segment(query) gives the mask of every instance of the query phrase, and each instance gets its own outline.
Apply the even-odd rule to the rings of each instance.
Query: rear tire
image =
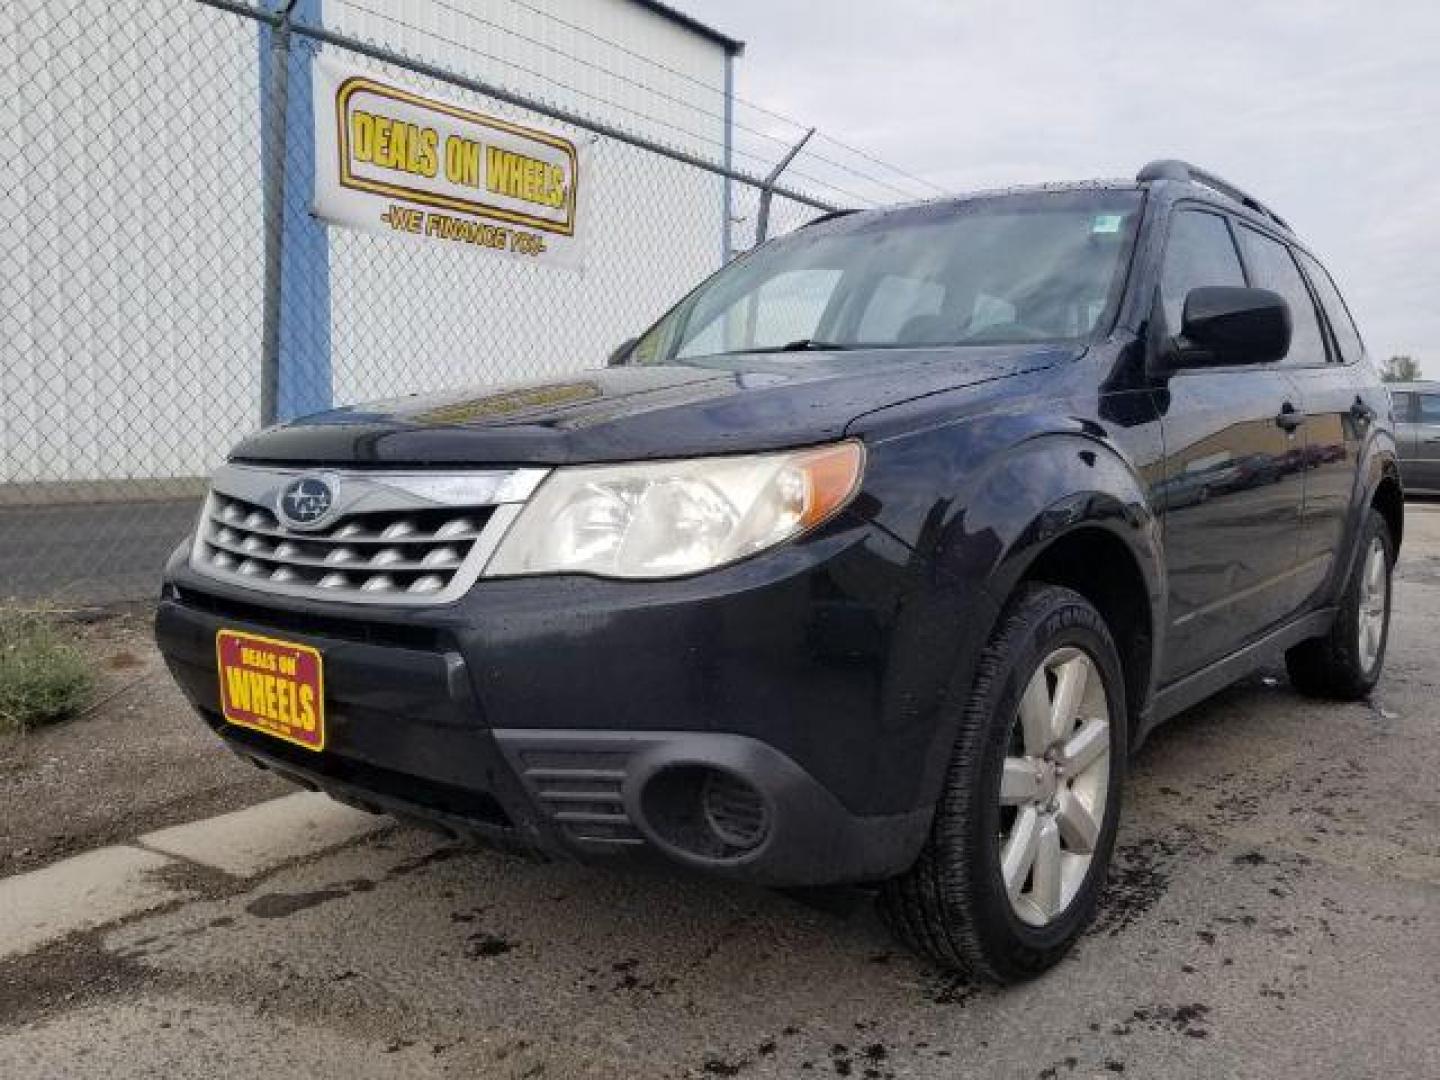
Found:
[[[1368,696],[1382,673],[1388,638],[1394,556],[1393,540],[1384,517],[1371,507],[1362,528],[1358,558],[1341,597],[1334,624],[1326,635],[1303,642],[1286,651],[1286,665],[1293,686],[1306,696],[1345,701],[1359,700]]]
[[[1007,984],[1034,977],[1058,962],[1091,920],[1114,843],[1127,751],[1126,711],[1120,661],[1104,619],[1085,598],[1066,588],[1035,583],[1023,587],[1008,603],[978,663],[975,680],[960,717],[958,736],[929,837],[914,867],[882,888],[879,904],[882,917],[905,945],[936,963]]]

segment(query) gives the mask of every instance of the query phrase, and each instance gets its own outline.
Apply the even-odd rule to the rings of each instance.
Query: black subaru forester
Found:
[[[1091,919],[1114,841],[1128,756],[1151,729],[1282,651],[1300,692],[1345,700],[1365,696],[1381,673],[1403,513],[1389,397],[1331,278],[1278,215],[1233,185],[1181,161],[1147,165],[1133,182],[1057,186],[828,216],[730,263],[599,369],[557,380],[345,408],[278,426],[243,442],[216,475],[194,538],[170,560],[156,630],[171,670],[206,722],[241,756],[351,804],[586,861],[654,853],[687,867],[773,886],[873,883],[895,931],[922,954],[1004,982],[1052,966]]]

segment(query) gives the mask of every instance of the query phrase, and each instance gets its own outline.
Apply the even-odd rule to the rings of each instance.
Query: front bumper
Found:
[[[172,673],[207,723],[241,756],[346,802],[486,839],[588,860],[658,853],[682,865],[774,886],[879,880],[907,868],[922,845],[932,812],[935,742],[946,738],[919,693],[891,685],[900,674],[924,687],[915,655],[897,665],[890,642],[917,638],[894,621],[904,602],[906,551],[864,525],[852,525],[737,566],[684,581],[644,583],[568,578],[482,582],[458,603],[427,610],[345,609],[221,584],[192,573],[181,555],[172,560],[157,616],[156,635]],[[225,723],[219,714],[214,634],[222,627],[277,636],[318,648],[326,665],[327,750],[316,754]],[[736,780],[766,824],[762,840],[746,848],[703,843],[693,833],[696,793],[712,774]]]

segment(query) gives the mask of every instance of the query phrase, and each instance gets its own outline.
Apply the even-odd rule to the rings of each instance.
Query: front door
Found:
[[[1294,612],[1302,599],[1296,579],[1303,498],[1303,426],[1299,395],[1285,370],[1272,363],[1182,371],[1170,376],[1160,394],[1167,469],[1162,486],[1169,595],[1165,682],[1184,676],[1226,655]],[[1172,215],[1161,279],[1161,305],[1169,334],[1178,332],[1185,294],[1198,286],[1247,284],[1227,218],[1205,210],[1181,208]]]

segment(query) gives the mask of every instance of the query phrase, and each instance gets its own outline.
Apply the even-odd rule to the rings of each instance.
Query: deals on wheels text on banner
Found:
[[[399,86],[369,73],[321,60],[314,70],[316,159],[315,214],[331,224],[579,269],[583,267],[584,229],[579,210],[587,147],[559,134],[513,123],[449,101]]]

